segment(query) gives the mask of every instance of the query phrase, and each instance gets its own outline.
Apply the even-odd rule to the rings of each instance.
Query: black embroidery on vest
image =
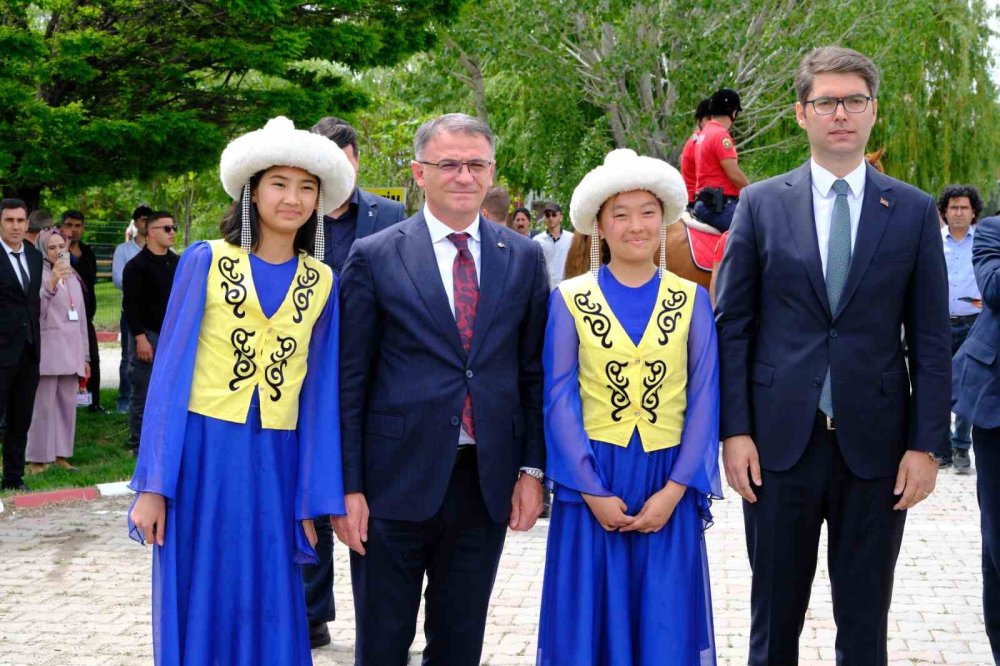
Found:
[[[284,382],[284,371],[289,359],[297,350],[297,344],[294,338],[278,336],[277,341],[279,348],[270,355],[270,364],[265,370],[265,380],[272,389],[274,393],[270,396],[271,402],[276,402],[280,399],[282,394],[280,388]]]
[[[229,390],[236,391],[239,382],[251,377],[255,374],[257,367],[254,360],[256,352],[249,344],[250,339],[256,333],[242,328],[235,328],[231,335],[231,342],[236,360],[233,368],[234,378],[229,383]]]
[[[243,283],[246,277],[235,269],[240,260],[226,256],[222,256],[217,263],[217,267],[225,279],[221,282],[221,286],[225,291],[224,298],[227,303],[233,307],[233,312],[236,317],[241,319],[246,315],[242,308],[247,297],[247,288]]]
[[[605,368],[605,373],[608,380],[611,383],[606,386],[612,391],[610,399],[613,409],[610,417],[616,422],[621,421],[620,413],[630,406],[630,401],[626,392],[629,385],[628,379],[622,375],[622,370],[628,366],[628,362],[612,361],[608,362]]]
[[[596,337],[600,339],[602,347],[609,350],[613,345],[608,339],[611,328],[610,320],[607,315],[603,313],[603,307],[598,303],[594,303],[590,301],[591,290],[586,292],[577,294],[573,298],[574,304],[578,310],[584,314],[583,320],[589,325],[592,334]]]
[[[662,385],[666,375],[667,367],[664,361],[659,360],[644,363],[649,370],[649,374],[643,379],[644,392],[642,398],[642,408],[649,416],[648,420],[652,424],[657,423],[657,417],[656,410],[660,404],[658,392]]]
[[[661,334],[659,341],[660,346],[668,343],[669,335],[676,330],[677,324],[683,315],[679,310],[687,303],[688,297],[686,292],[673,290],[668,287],[667,290],[670,296],[661,301],[661,311],[657,314],[656,322]]]
[[[292,299],[296,312],[292,319],[296,323],[301,323],[303,319],[303,313],[309,306],[310,300],[314,292],[313,288],[319,283],[320,277],[320,273],[306,262],[303,262],[305,273],[297,277]]]

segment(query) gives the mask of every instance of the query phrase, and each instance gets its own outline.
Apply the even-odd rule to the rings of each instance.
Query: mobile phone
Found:
[[[59,262],[69,265],[70,261],[70,254],[68,251],[64,251],[59,254]]]

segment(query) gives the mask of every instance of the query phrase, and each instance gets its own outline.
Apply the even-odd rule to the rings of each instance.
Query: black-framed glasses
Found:
[[[165,226],[153,227],[148,230],[162,230],[169,234],[170,233],[174,233],[180,229],[177,225],[163,225]]]
[[[478,159],[464,160],[454,160],[446,159],[438,162],[433,162],[418,160],[416,161],[421,164],[438,168],[443,174],[450,175],[459,175],[464,165],[472,175],[477,176],[484,175],[493,163],[491,160]]]
[[[810,100],[806,100],[805,104],[812,104],[814,110],[817,115],[830,115],[836,113],[837,107],[842,104],[846,112],[856,114],[864,112],[868,107],[869,103],[873,98],[867,95],[856,94],[843,97],[832,97],[824,96],[815,98]]]

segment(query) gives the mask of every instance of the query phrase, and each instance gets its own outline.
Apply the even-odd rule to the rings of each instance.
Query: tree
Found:
[[[34,209],[44,187],[59,192],[129,178],[147,180],[157,175],[201,171],[214,163],[231,132],[262,125],[266,119],[282,113],[305,125],[328,113],[342,114],[361,107],[366,98],[348,79],[350,70],[392,64],[435,43],[429,21],[445,21],[456,12],[461,0],[381,0],[296,2],[289,0],[97,0],[85,3],[78,0],[0,1],[0,184],[6,196],[22,196]]]

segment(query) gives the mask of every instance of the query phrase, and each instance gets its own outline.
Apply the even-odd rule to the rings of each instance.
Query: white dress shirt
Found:
[[[455,311],[454,298],[454,279],[453,270],[455,259],[458,254],[458,248],[446,237],[453,233],[467,233],[470,237],[467,242],[468,248],[476,266],[476,272],[477,284],[481,283],[480,271],[481,261],[481,244],[478,214],[463,231],[457,232],[436,218],[425,203],[423,210],[441,278],[453,316]],[[470,445],[475,443],[474,439],[461,427],[458,445]]]
[[[825,277],[827,268],[829,240],[833,209],[837,194],[832,189],[834,182],[839,178],[813,160],[810,160],[814,219],[823,273]],[[843,178],[848,184],[849,190],[847,197],[850,213],[852,255],[854,249],[859,225],[867,172],[866,162],[863,160],[858,166]]]
[[[533,240],[542,246],[551,289],[555,289],[563,279],[566,260],[568,253],[573,241],[573,233],[562,229],[558,240],[553,239],[546,229],[533,238]]]
[[[21,245],[19,258],[14,256],[15,250],[11,249],[4,241],[0,240],[0,244],[3,248],[17,277],[18,281],[22,286],[22,288],[27,289],[28,285],[24,285],[22,275],[26,275],[30,277],[30,271],[25,254],[25,245],[23,241]],[[15,262],[19,261],[24,270],[21,272]]]

